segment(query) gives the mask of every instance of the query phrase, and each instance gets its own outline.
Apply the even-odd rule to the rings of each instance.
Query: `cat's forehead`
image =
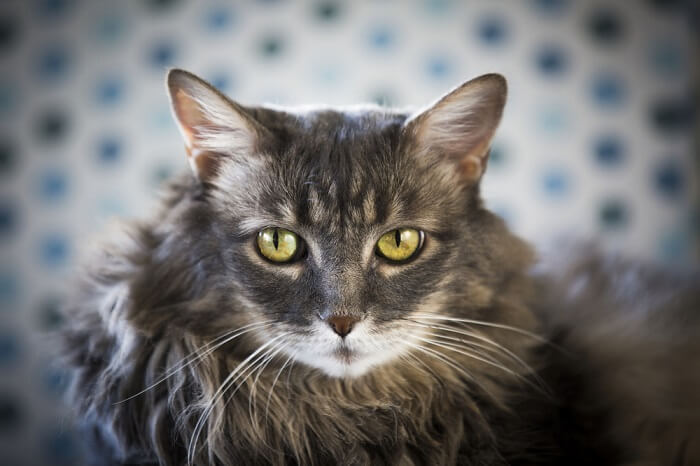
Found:
[[[400,148],[402,129],[408,114],[372,107],[347,109],[313,108],[292,111],[264,108],[251,109],[251,113],[274,137],[264,143],[259,159],[243,167],[232,165],[223,168],[221,176],[227,179],[225,192],[228,204],[236,204],[232,210],[240,215],[240,225],[250,232],[266,225],[276,225],[298,228],[300,224],[313,228],[350,233],[353,228],[398,223],[421,211],[425,217],[430,215],[418,205],[428,195],[425,177],[416,172],[416,167]],[[439,221],[426,218],[426,224]]]

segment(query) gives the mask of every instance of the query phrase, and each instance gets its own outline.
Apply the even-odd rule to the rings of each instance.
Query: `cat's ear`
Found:
[[[184,70],[172,69],[167,74],[167,87],[174,116],[184,140],[189,162],[196,176],[201,180],[206,180],[215,174],[218,166],[225,157],[244,159],[254,151],[258,141],[265,129],[250,116],[243,107],[229,99],[208,83],[196,76]]]
[[[462,179],[468,182],[477,182],[483,174],[486,167],[490,143],[500,121],[507,95],[507,87],[505,78],[498,74],[487,74],[464,83],[448,94],[427,110],[410,119],[406,124],[406,129],[411,136],[414,149],[419,156],[429,153],[452,162]]]

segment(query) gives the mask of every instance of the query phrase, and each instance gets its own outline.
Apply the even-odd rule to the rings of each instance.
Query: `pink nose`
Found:
[[[339,336],[343,338],[350,333],[353,327],[358,321],[359,319],[349,316],[334,315],[326,319],[327,322],[331,327]]]

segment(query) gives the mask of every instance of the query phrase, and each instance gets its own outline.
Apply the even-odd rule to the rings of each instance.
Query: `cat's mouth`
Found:
[[[345,364],[350,364],[358,359],[357,352],[351,349],[342,341],[337,348],[333,352],[333,356]]]

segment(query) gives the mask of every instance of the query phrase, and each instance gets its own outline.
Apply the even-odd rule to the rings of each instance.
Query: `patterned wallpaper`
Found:
[[[369,101],[390,105],[425,105],[460,82],[486,72],[502,72],[510,81],[510,101],[494,146],[483,190],[488,204],[525,237],[536,242],[564,233],[599,239],[610,248],[632,255],[679,264],[698,262],[698,148],[692,144],[697,89],[692,89],[692,71],[697,68],[697,8],[694,1],[630,0],[434,0],[314,1],[270,0],[212,1],[4,0],[0,10],[0,465],[80,464],[80,437],[73,432],[70,413],[60,405],[67,378],[52,364],[44,333],[60,323],[58,312],[66,284],[87,241],[106,230],[115,217],[147,214],[160,183],[185,166],[185,154],[170,115],[163,83],[165,69],[174,65],[195,71],[241,102],[348,104]]]

